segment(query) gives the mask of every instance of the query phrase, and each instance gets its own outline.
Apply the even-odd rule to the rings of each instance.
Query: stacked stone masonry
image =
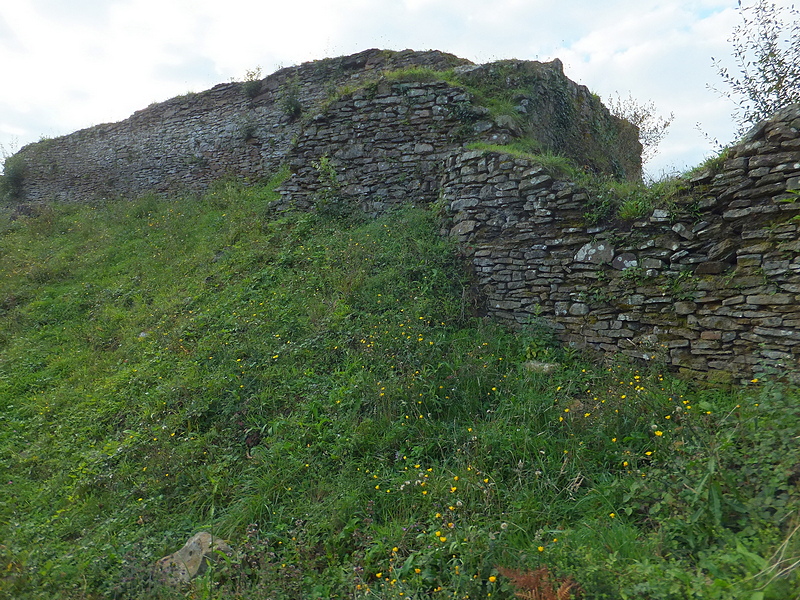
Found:
[[[354,86],[383,72],[410,67],[425,67],[438,71],[470,62],[435,50],[425,52],[368,50],[355,55],[318,61],[280,70],[261,81],[221,84],[207,91],[174,98],[139,111],[124,121],[96,126],[64,136],[25,146],[16,156],[25,164],[24,182],[19,199],[25,201],[86,201],[101,198],[133,197],[151,192],[202,191],[221,177],[230,176],[254,180],[270,176],[284,164],[293,142],[300,134],[304,122],[291,112],[290,103],[294,103],[302,111],[318,106],[333,92],[343,86]]]
[[[259,82],[232,83],[149,107],[126,120],[26,146],[16,156],[25,166],[19,202],[74,201],[135,196],[154,191],[201,190],[227,174],[256,181],[289,164],[292,176],[281,186],[282,205],[314,210],[325,200],[359,205],[372,215],[399,204],[441,201],[446,208],[445,234],[454,237],[471,263],[491,316],[516,324],[546,319],[566,343],[665,361],[689,376],[715,381],[749,378],[767,369],[797,374],[800,368],[800,106],[788,107],[752,130],[718,170],[702,173],[687,182],[686,198],[672,209],[659,209],[632,223],[593,221],[587,217],[594,195],[573,182],[555,179],[540,165],[515,155],[466,149],[474,141],[503,144],[525,136],[564,153],[585,169],[635,179],[641,166],[634,128],[610,115],[585,88],[567,80],[559,63],[509,61],[479,66],[440,52],[369,52],[283,69]],[[517,118],[490,113],[467,88],[440,80],[393,79],[382,75],[393,70],[419,66],[438,71],[454,69],[464,81],[530,86],[515,97]],[[292,103],[302,107],[302,118],[291,112]]]
[[[768,369],[796,376],[800,368],[800,107],[794,104],[752,130],[730,153],[719,173],[704,172],[691,179],[687,204],[674,210],[658,209],[631,224],[587,222],[590,193],[571,182],[554,180],[541,166],[508,155],[461,151],[448,158],[442,188],[449,218],[448,233],[459,241],[473,268],[492,316],[521,325],[542,318],[553,324],[563,342],[649,359],[664,360],[688,376],[719,382],[750,378]]]
[[[437,198],[445,158],[453,149],[461,146],[465,125],[453,108],[469,101],[469,96],[465,91],[442,82],[424,83],[393,83],[383,82],[374,89],[360,90],[337,101],[305,127],[289,154],[292,178],[280,188],[286,203],[301,208],[312,208],[324,192],[335,193],[339,202],[356,202],[370,214],[379,214],[390,206],[408,202],[429,203]],[[483,139],[496,143],[507,143],[514,137],[510,131],[488,121],[465,127],[473,138],[479,133]],[[332,184],[321,175],[319,160],[323,157],[328,158],[337,181]],[[323,189],[332,185],[337,189]]]
[[[352,56],[318,61],[283,69],[260,81],[221,84],[205,92],[179,97],[151,106],[118,123],[102,125],[26,146],[14,157],[25,169],[18,201],[81,201],[135,196],[151,192],[203,191],[225,175],[253,181],[268,177],[288,162],[293,174],[282,190],[287,199],[299,207],[312,206],[319,195],[321,185],[318,164],[323,157],[336,172],[336,195],[362,202],[371,213],[381,212],[389,203],[429,201],[436,197],[444,156],[472,142],[503,144],[521,136],[567,156],[589,169],[635,178],[640,175],[641,165],[635,127],[611,115],[588,89],[565,78],[561,62],[505,61],[480,65],[437,51],[422,52],[369,50]],[[458,79],[475,85],[513,82],[516,98],[515,116],[493,114],[467,88],[423,74],[422,81],[414,81],[414,70],[458,72]],[[385,74],[410,69],[409,81],[394,81]]]

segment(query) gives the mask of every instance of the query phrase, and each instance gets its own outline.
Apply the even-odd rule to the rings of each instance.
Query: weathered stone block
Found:
[[[459,223],[450,230],[450,235],[454,237],[460,237],[468,235],[474,231],[478,224],[475,220],[464,220]]]
[[[676,314],[683,315],[694,314],[697,310],[697,304],[693,302],[687,301],[681,301],[674,304],[674,309]]]
[[[697,265],[695,272],[698,275],[716,275],[725,272],[730,266],[728,263],[719,261],[705,261]]]
[[[578,303],[574,303],[569,309],[569,314],[575,316],[581,316],[589,314],[590,310],[588,304]]]
[[[708,329],[731,330],[739,330],[743,327],[733,319],[728,317],[720,316],[707,316],[698,319],[698,324],[702,327]]]
[[[638,266],[638,261],[636,255],[626,252],[615,257],[612,262],[612,267],[620,271]]]
[[[762,255],[745,255],[743,256],[738,256],[736,261],[739,268],[756,267],[760,266],[762,262]]]
[[[772,305],[791,304],[795,302],[795,296],[790,294],[776,293],[774,294],[767,294],[751,295],[746,297],[746,302],[751,305]]]
[[[204,572],[209,562],[215,562],[218,551],[231,556],[232,550],[225,541],[207,532],[200,532],[187,541],[181,549],[159,560],[155,566],[156,575],[164,579],[170,585],[179,585],[187,582]]]

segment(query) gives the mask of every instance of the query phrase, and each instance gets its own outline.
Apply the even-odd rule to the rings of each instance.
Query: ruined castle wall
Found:
[[[800,192],[800,106],[795,105],[755,129],[730,154],[719,173],[703,173],[693,179],[685,203],[672,209],[659,209],[631,223],[592,223],[588,216],[592,193],[571,182],[553,179],[542,167],[520,158],[494,153],[460,152],[448,158],[442,187],[450,220],[447,233],[459,240],[488,302],[489,315],[521,325],[540,318],[552,323],[563,342],[650,359],[663,359],[689,376],[716,381],[745,378],[769,368],[796,373],[800,370]]]
[[[293,142],[300,133],[302,121],[287,108],[292,102],[303,111],[311,110],[342,85],[355,85],[384,71],[414,66],[443,69],[470,62],[441,52],[396,52],[369,50],[352,56],[323,60],[281,70],[259,82],[221,84],[205,92],[178,97],[149,107],[118,123],[100,125],[24,147],[15,157],[24,167],[24,178],[18,201],[82,201],[99,198],[133,197],[151,191],[205,190],[213,181],[227,175],[254,180],[272,174],[283,164]]]
[[[564,76],[560,62],[502,61],[496,64],[459,66],[454,71],[457,84],[440,80],[417,81],[412,73],[408,80],[380,80],[352,91],[321,107],[319,112],[305,124],[287,157],[293,176],[280,188],[286,204],[306,209],[335,199],[346,204],[360,204],[368,213],[378,214],[395,203],[429,203],[437,198],[445,158],[455,150],[475,142],[502,145],[524,138],[527,143],[558,152],[589,171],[635,180],[641,176],[641,160],[637,129],[611,115],[584,86],[579,86]],[[515,105],[511,114],[493,114],[478,98],[503,86],[514,90]]]
[[[200,94],[188,94],[149,107],[118,123],[105,124],[27,146],[12,158],[24,171],[15,201],[81,201],[99,198],[134,197],[148,192],[203,191],[214,181],[228,175],[252,181],[269,176],[288,162],[294,174],[282,191],[296,206],[311,206],[321,190],[316,164],[324,156],[336,171],[335,194],[362,203],[374,214],[397,201],[427,202],[435,197],[444,157],[460,146],[477,141],[502,144],[518,138],[569,157],[588,170],[636,180],[642,171],[636,128],[610,114],[590,91],[566,78],[560,62],[506,61],[480,66],[441,52],[398,52],[370,50],[352,56],[323,60],[281,70],[261,81],[222,84]],[[515,103],[509,114],[493,114],[482,104],[497,96]],[[430,71],[454,70],[458,84],[437,80]],[[380,75],[413,66],[405,81]]]
[[[334,201],[359,204],[369,213],[378,214],[390,206],[402,203],[429,203],[437,198],[445,157],[469,139],[483,139],[497,143],[506,143],[512,139],[512,133],[488,120],[466,120],[458,109],[468,104],[471,96],[463,89],[441,82],[417,83],[392,83],[384,81],[370,88],[358,90],[337,100],[305,127],[289,155],[292,177],[280,188],[286,203],[303,209],[313,207],[321,200],[336,197]],[[328,160],[330,169],[326,174],[320,165],[320,159]]]
[[[558,150],[589,171],[635,180],[641,166],[634,128],[612,117],[586,89],[565,79],[559,63],[508,61],[477,66],[441,52],[370,52],[283,69],[259,82],[231,83],[152,106],[119,123],[102,125],[24,147],[14,158],[14,167],[24,169],[18,201],[75,201],[136,196],[151,191],[201,191],[224,175],[258,180],[288,163],[293,174],[282,186],[283,206],[318,209],[327,202],[358,205],[375,215],[398,203],[427,203],[442,198],[449,222],[444,233],[458,239],[487,300],[489,315],[518,325],[544,318],[565,342],[666,362],[690,376],[716,381],[750,377],[768,368],[800,373],[800,106],[788,107],[752,130],[717,171],[699,174],[687,183],[683,199],[631,222],[596,220],[594,191],[555,177],[531,160],[508,154],[466,150],[473,140],[502,144],[518,139]],[[513,114],[494,115],[475,98],[507,84],[513,91]],[[457,70],[459,85],[418,73],[400,81],[382,73],[411,66]]]

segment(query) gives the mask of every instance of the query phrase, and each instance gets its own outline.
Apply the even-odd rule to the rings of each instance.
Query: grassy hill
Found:
[[[274,183],[246,188],[224,181],[203,197],[40,207],[32,215],[0,218],[0,597],[16,598],[577,598],[706,599],[782,600],[799,597],[800,407],[797,390],[775,381],[755,381],[744,391],[701,389],[671,377],[657,358],[645,365],[594,359],[555,345],[541,322],[514,332],[480,317],[456,248],[439,237],[434,211],[411,207],[374,221],[298,213],[270,214]],[[238,552],[183,589],[168,588],[151,577],[151,566],[202,529],[226,538]],[[536,361],[556,366],[543,374]]]

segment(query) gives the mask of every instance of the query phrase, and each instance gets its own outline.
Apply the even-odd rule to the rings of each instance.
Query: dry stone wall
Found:
[[[344,204],[357,204],[373,215],[396,203],[429,203],[437,198],[445,156],[473,142],[502,145],[521,139],[567,156],[588,171],[635,180],[641,176],[641,149],[636,128],[612,116],[587,89],[565,78],[560,60],[547,63],[524,61],[502,61],[485,65],[462,65],[454,68],[454,77],[461,85],[439,80],[415,81],[413,72],[409,80],[378,80],[344,95],[323,107],[303,128],[288,154],[292,177],[280,188],[286,204],[304,208],[314,206],[318,200],[329,201],[334,196]],[[513,90],[514,115],[492,113],[481,97],[505,87]]]
[[[593,223],[588,219],[593,193],[571,182],[554,179],[542,167],[522,158],[493,153],[457,152],[447,159],[442,189],[449,219],[446,233],[458,239],[475,272],[479,286],[487,298],[489,315],[521,325],[542,318],[552,324],[563,342],[644,358],[664,360],[689,376],[714,381],[748,378],[768,369],[797,374],[800,368],[800,105],[794,105],[753,129],[741,144],[734,148],[718,173],[704,171],[685,184],[690,188],[681,203],[672,210],[659,209],[632,223]]]
[[[468,139],[480,138],[493,143],[508,143],[513,137],[512,132],[487,120],[465,120],[457,109],[466,105],[470,99],[466,91],[443,82],[415,83],[392,83],[384,81],[369,89],[361,89],[338,100],[305,127],[298,141],[290,152],[290,167],[294,175],[280,188],[286,203],[302,208],[311,208],[323,197],[335,195],[337,202],[358,203],[369,213],[378,214],[390,206],[408,202],[429,203],[437,198],[445,156]],[[329,172],[324,172],[319,160],[328,160]]]
[[[429,201],[435,197],[445,154],[470,142],[506,143],[517,138],[563,154],[589,169],[635,180],[642,171],[636,128],[612,115],[589,90],[565,78],[561,62],[501,61],[482,66],[438,51],[423,52],[370,50],[352,56],[323,60],[283,69],[261,81],[222,84],[200,94],[190,94],[142,109],[125,121],[97,126],[69,135],[25,146],[13,159],[23,172],[17,201],[72,201],[135,196],[149,192],[200,191],[227,174],[252,181],[269,176],[288,162],[294,174],[282,191],[297,206],[312,206],[322,187],[333,184],[336,194],[365,204],[371,212],[380,212],[388,203]],[[494,114],[484,105],[501,96],[514,101],[513,114]],[[321,184],[318,163],[324,157],[337,174]],[[411,69],[400,81],[383,75],[404,69]],[[434,73],[449,70],[448,84]]]
[[[92,127],[75,133],[25,146],[15,157],[24,167],[24,177],[18,200],[26,201],[84,201],[99,198],[131,197],[154,191],[203,190],[226,174],[254,180],[272,174],[284,163],[294,140],[299,136],[303,124],[292,108],[310,111],[341,86],[355,85],[382,72],[414,66],[440,70],[470,63],[463,59],[436,51],[425,52],[368,50],[355,55],[318,61],[280,70],[261,81],[221,84],[205,92],[178,97],[143,109],[124,121]]]
[[[565,78],[559,62],[502,61],[482,66],[439,52],[391,52],[371,50],[351,56],[314,62],[281,70],[261,81],[224,84],[205,92],[154,105],[119,123],[102,125],[24,147],[14,158],[15,169],[23,166],[17,201],[73,201],[134,196],[153,191],[202,190],[225,174],[254,180],[269,175],[288,163],[292,175],[281,187],[283,205],[318,209],[326,202],[360,206],[375,215],[396,204],[443,201],[448,217],[444,233],[458,240],[474,271],[491,316],[516,324],[546,319],[564,342],[666,362],[690,376],[719,382],[751,377],[768,369],[800,374],[800,122],[800,106],[788,107],[752,130],[716,171],[702,172],[686,182],[682,200],[629,223],[591,219],[596,192],[558,178],[533,161],[510,154],[468,150],[468,142],[505,143],[522,140],[561,152],[588,171],[634,180],[640,175],[641,163],[635,128],[611,116],[592,93]],[[438,78],[422,72],[398,79],[385,73],[410,66],[436,71],[453,70],[457,77]],[[489,109],[492,92],[513,104],[513,114],[500,114]]]

